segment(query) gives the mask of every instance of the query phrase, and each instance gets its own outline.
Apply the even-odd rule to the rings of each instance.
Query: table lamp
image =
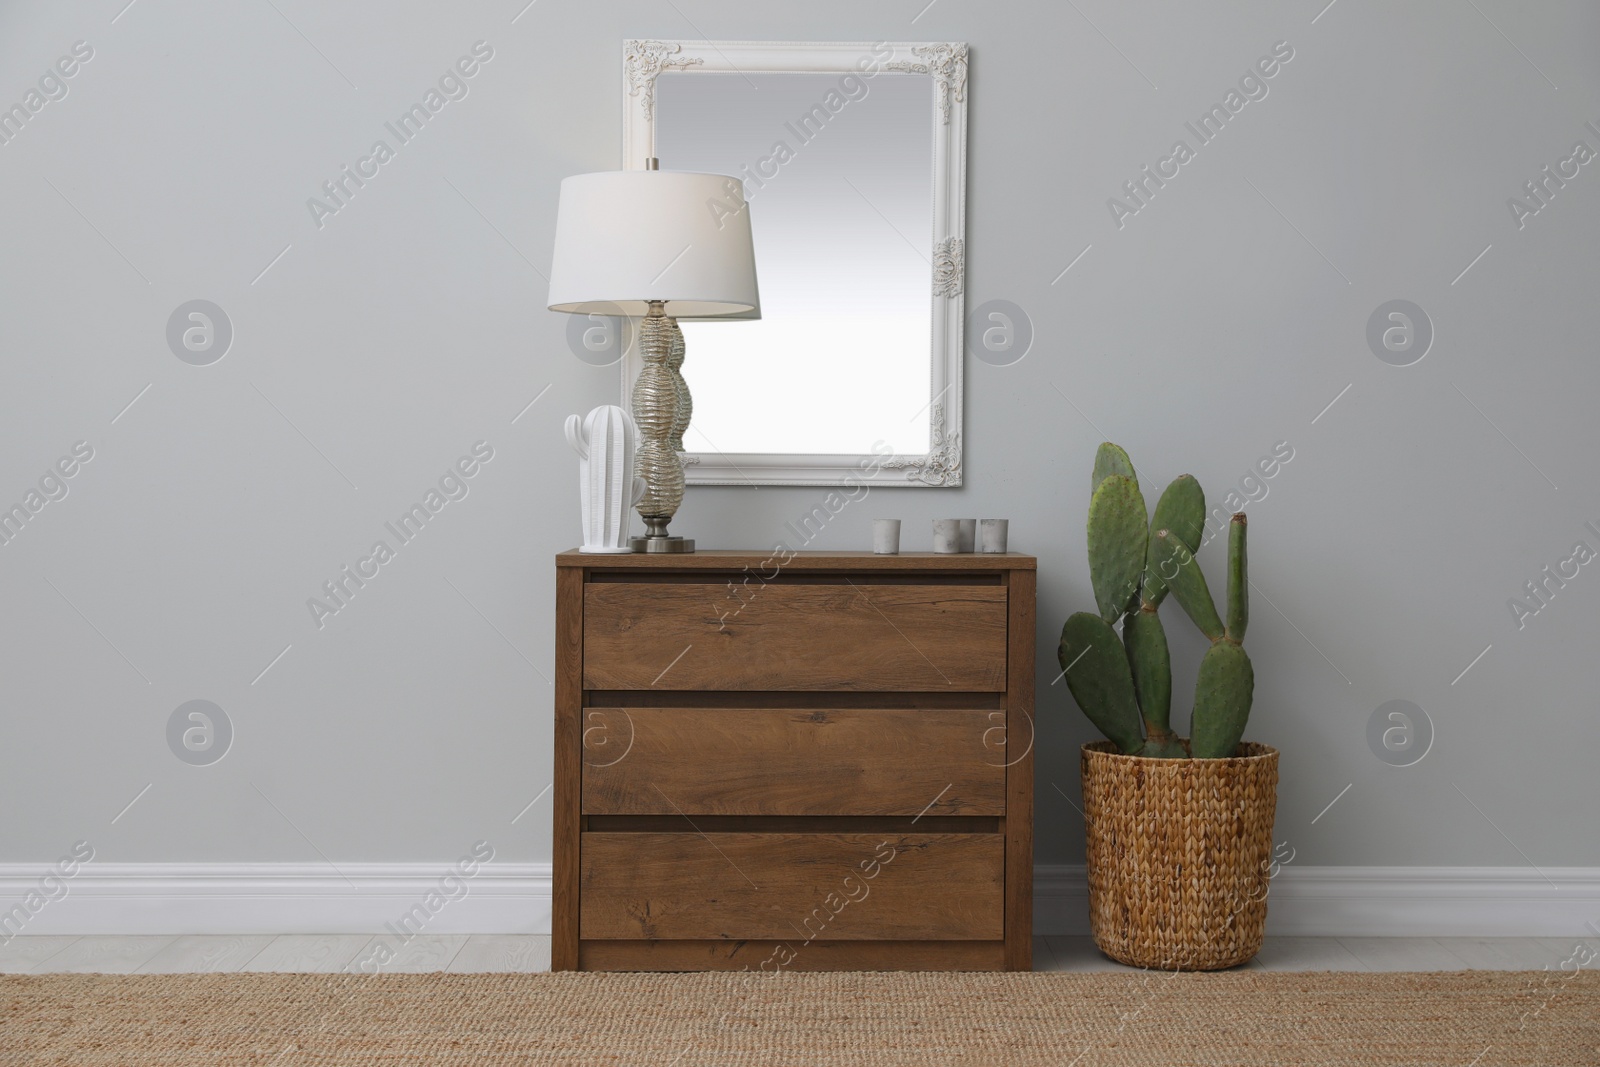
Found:
[[[633,550],[645,552],[693,552],[693,540],[667,534],[668,524],[681,503],[684,487],[682,438],[692,412],[688,387],[679,371],[685,348],[677,318],[759,317],[759,301],[748,209],[739,180],[725,175],[662,171],[651,158],[646,170],[591,173],[567,177],[561,183],[548,302],[551,311],[642,318],[638,333],[643,366],[631,392],[632,413],[640,434],[636,469],[648,487],[636,507],[646,526],[645,536],[631,538]]]

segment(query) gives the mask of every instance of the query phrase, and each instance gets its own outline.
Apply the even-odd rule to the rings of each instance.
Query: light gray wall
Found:
[[[1506,201],[1580,140],[1600,150],[1599,10],[1584,4],[1306,2],[1205,4],[907,3],[589,3],[525,0],[329,5],[302,2],[96,1],[0,7],[0,103],[10,106],[79,39],[95,54],[0,152],[5,224],[0,250],[0,502],[10,505],[80,440],[95,454],[1,553],[0,861],[51,860],[85,837],[107,861],[451,860],[481,837],[509,861],[549,857],[548,796],[511,822],[550,781],[553,553],[577,541],[575,485],[561,418],[617,398],[616,376],[568,354],[564,318],[542,308],[559,179],[618,163],[621,38],[968,40],[972,46],[968,307],[1003,298],[1024,307],[1038,336],[1016,365],[967,364],[966,486],[958,491],[875,490],[829,528],[818,547],[864,547],[870,516],[901,514],[916,548],[934,515],[1010,515],[1014,546],[1040,556],[1038,842],[1042,862],[1081,857],[1075,748],[1092,733],[1052,678],[1059,622],[1090,602],[1083,534],[1088,468],[1098,440],[1122,442],[1155,483],[1192,471],[1216,499],[1282,440],[1295,451],[1250,512],[1258,695],[1250,736],[1283,749],[1279,834],[1305,864],[1600,864],[1593,810],[1600,568],[1586,567],[1520,630],[1506,600],[1595,534],[1596,248],[1600,163],[1590,163],[1519,229]],[[495,451],[456,502],[319,631],[305,603],[478,440]],[[320,229],[305,204],[480,39],[494,55],[431,123]],[[1269,87],[1120,229],[1106,204],[1280,40],[1295,51]],[[676,526],[708,546],[768,546],[820,490],[692,489]],[[1393,298],[1420,304],[1437,332],[1427,358],[1407,368],[1381,363],[1364,338],[1369,315]],[[236,333],[226,357],[207,367],[180,362],[164,336],[173,309],[199,297],[223,307]],[[215,701],[236,730],[226,759],[195,768],[168,751],[167,718],[189,699]],[[1394,768],[1368,749],[1367,719],[1390,699],[1423,707],[1437,736],[1420,764]],[[1170,611],[1181,694],[1192,678],[1200,640]]]

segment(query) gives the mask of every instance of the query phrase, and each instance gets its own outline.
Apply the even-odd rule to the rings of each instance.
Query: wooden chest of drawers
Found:
[[[557,555],[553,968],[557,970],[854,969],[1029,969],[1031,958],[1035,560],[1027,555],[705,552],[683,556]]]

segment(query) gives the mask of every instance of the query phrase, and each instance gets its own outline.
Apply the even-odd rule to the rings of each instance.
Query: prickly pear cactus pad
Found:
[[[1095,614],[1080,612],[1070,617],[1064,627],[1058,653],[1068,687],[1079,705],[1101,731],[1125,753],[1138,754],[1144,743],[1140,728],[1140,715],[1132,677],[1122,645],[1111,626]]]
[[[1156,532],[1153,539],[1160,546],[1156,571],[1166,582],[1184,611],[1207,638],[1213,641],[1220,639],[1226,630],[1218,613],[1196,556],[1171,532],[1163,529]]]
[[[1092,495],[1088,524],[1088,553],[1091,579],[1102,618],[1109,624],[1120,616],[1136,601],[1145,560],[1148,522],[1144,501],[1136,482],[1124,475],[1112,475],[1102,481]]]
[[[1172,482],[1159,498],[1151,523],[1152,531],[1166,529],[1173,533],[1191,553],[1198,550],[1204,533],[1205,507],[1204,492],[1192,475],[1184,474]],[[1166,584],[1158,571],[1155,555],[1162,547],[1151,537],[1142,597],[1145,602],[1158,606],[1167,594]]]
[[[1104,479],[1113,475],[1125,476],[1138,485],[1137,473],[1126,452],[1118,446],[1109,442],[1104,442],[1097,451],[1091,481],[1091,495]]]
[[[1202,659],[1197,681],[1191,731],[1191,754],[1196,758],[1223,758],[1233,756],[1244,732],[1252,701],[1254,678],[1252,663],[1242,646],[1225,639],[1214,643]]]

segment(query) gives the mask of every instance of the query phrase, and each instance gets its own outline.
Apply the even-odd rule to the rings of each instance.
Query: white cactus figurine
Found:
[[[619,405],[604,405],[593,409],[583,420],[576,414],[568,416],[565,425],[566,439],[580,457],[580,494],[584,541],[579,551],[587,553],[630,553],[628,530],[632,507],[643,495],[647,483],[634,475],[638,432],[632,417]]]

